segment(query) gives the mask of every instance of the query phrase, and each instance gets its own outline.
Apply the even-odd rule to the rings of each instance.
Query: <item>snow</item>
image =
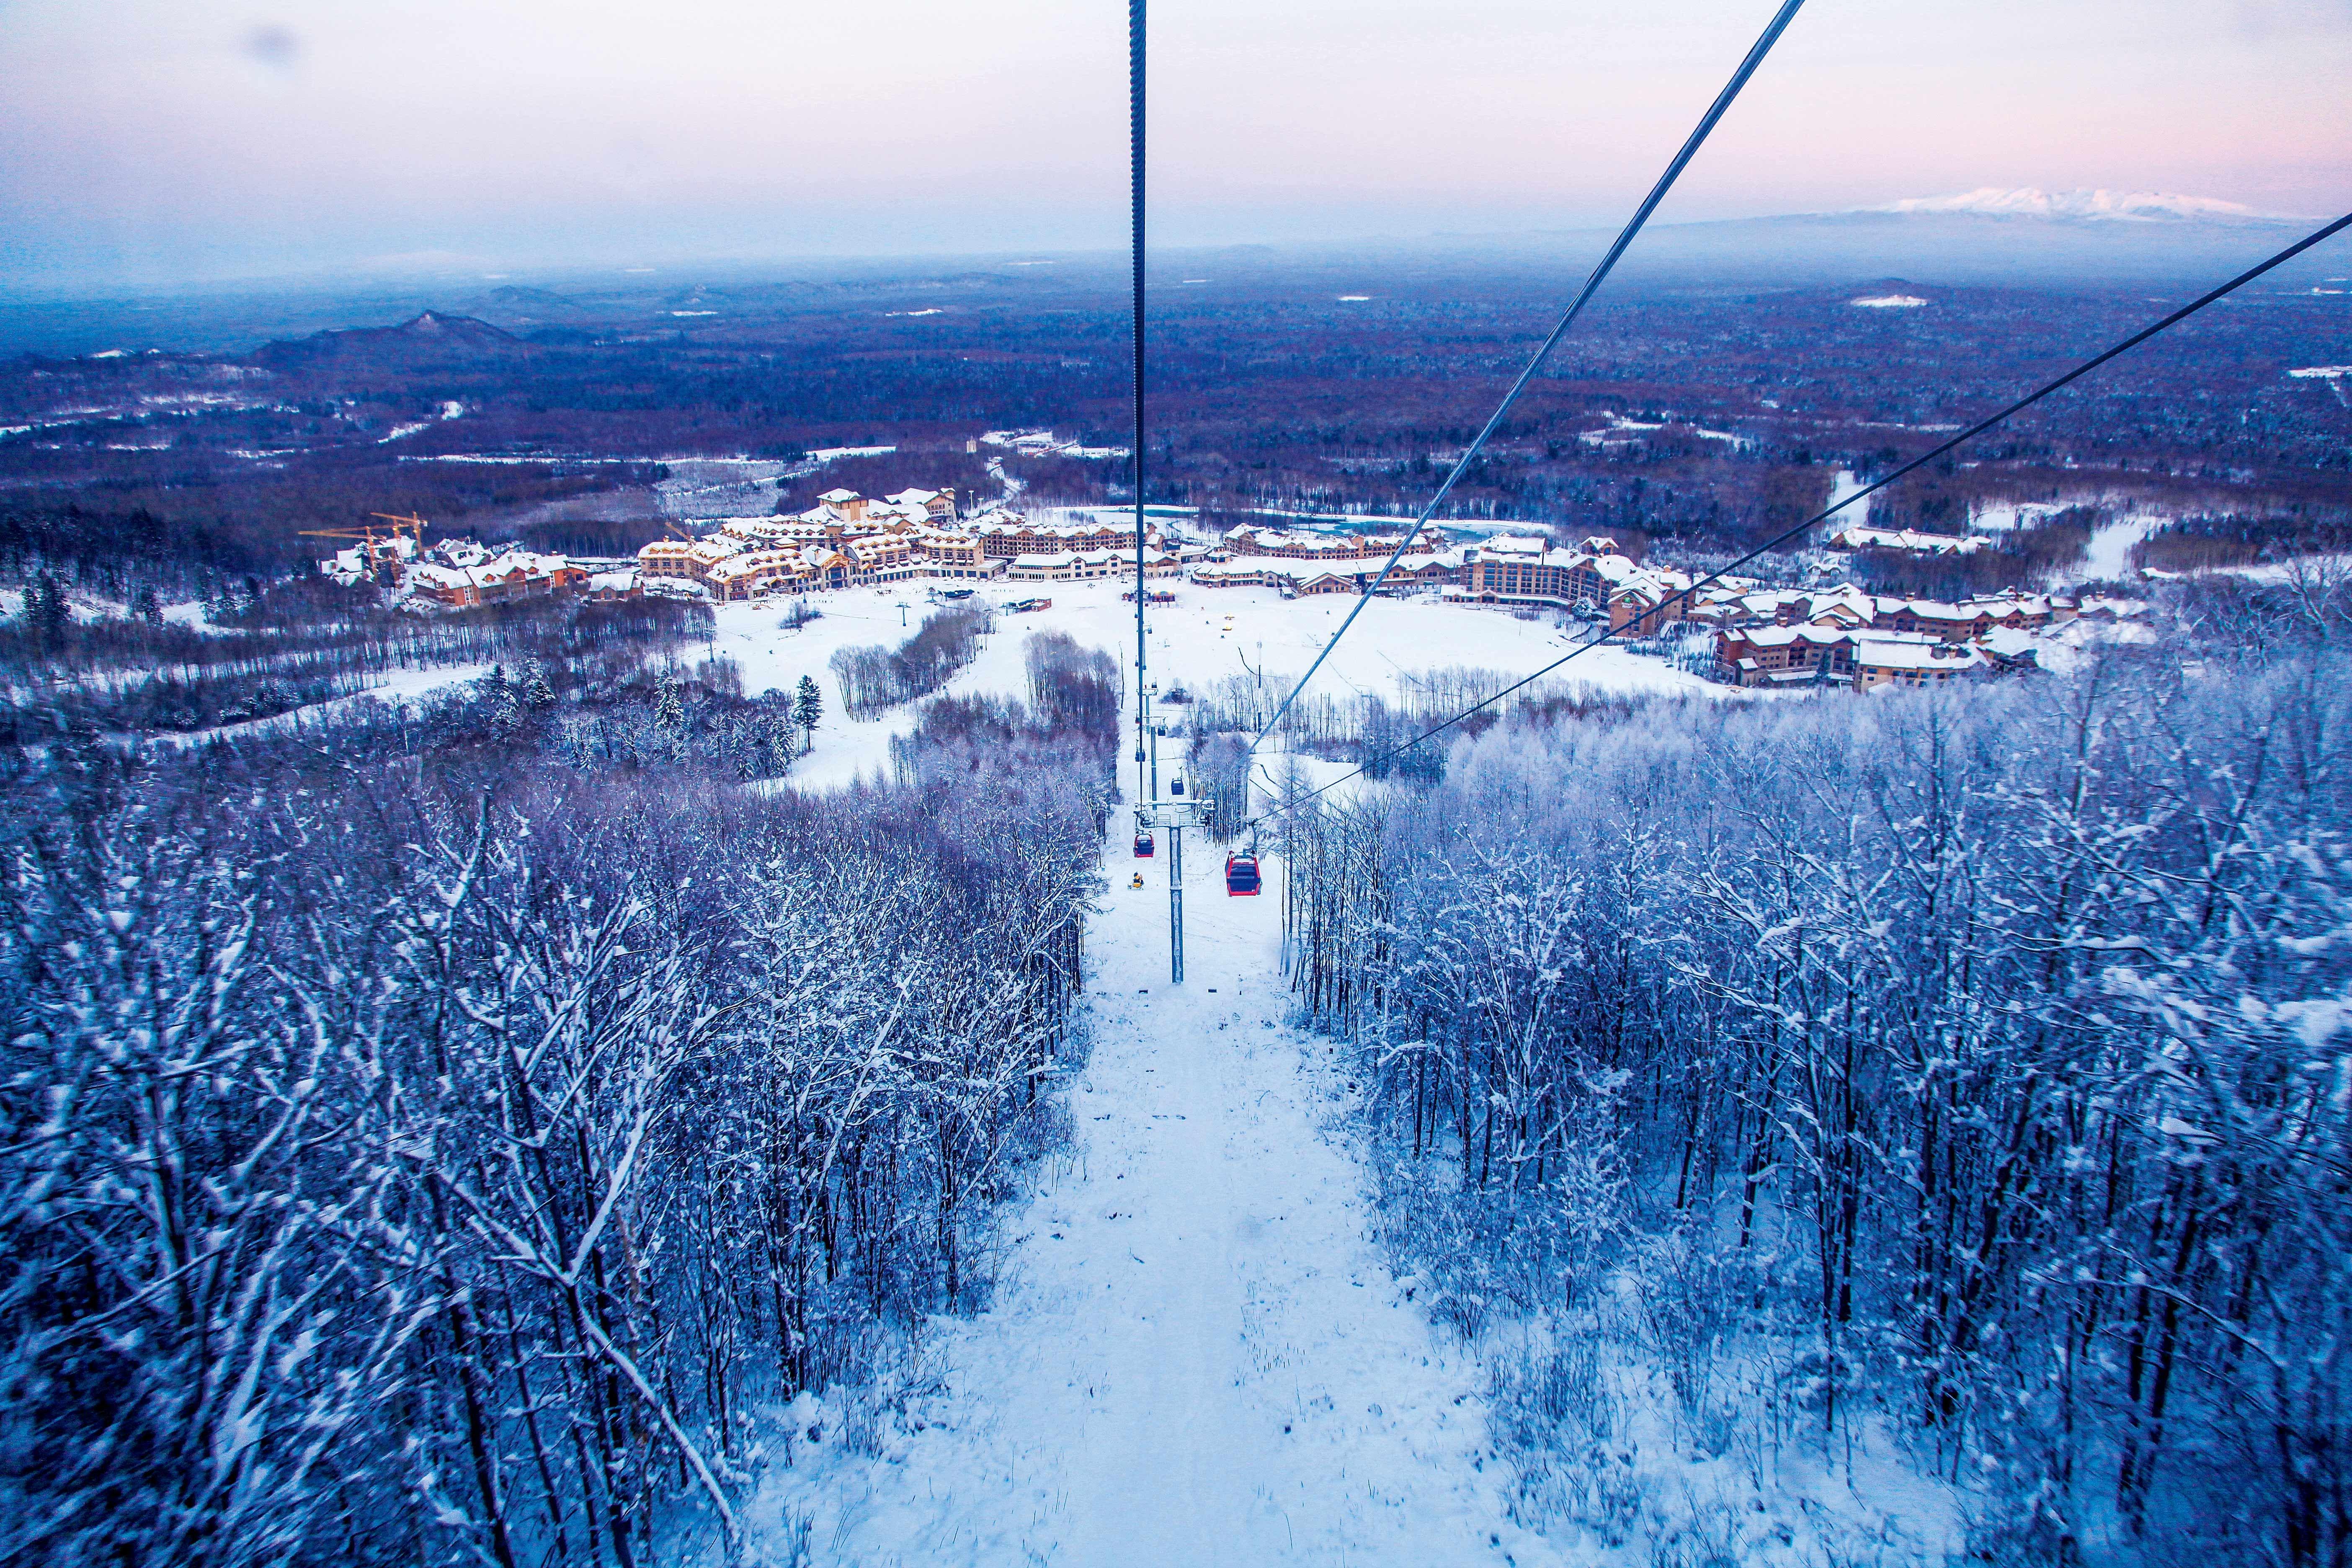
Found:
[[[1997,533],[2038,526],[2066,508],[2066,502],[2037,502],[1990,503],[1981,507],[1971,514],[1969,524],[1972,531],[1983,533]]]
[[[712,652],[737,661],[747,695],[794,685],[804,673],[818,680],[826,710],[809,755],[794,764],[791,780],[798,787],[835,788],[888,769],[888,737],[912,729],[915,710],[904,705],[870,722],[848,720],[828,661],[838,647],[904,641],[930,610],[919,583],[812,595],[808,602],[821,616],[795,632],[778,629],[784,602],[732,602],[716,605]],[[1150,607],[1150,679],[1195,689],[1255,668],[1296,679],[1357,601],[1349,595],[1285,602],[1271,588],[1203,587],[1181,581],[1154,580],[1153,590],[1175,592],[1177,603]],[[1550,617],[1520,621],[1506,611],[1421,599],[1380,599],[1368,605],[1310,689],[1394,695],[1397,677],[1459,667],[1522,673],[1556,660],[1571,644]],[[979,598],[1000,605],[1034,595],[1055,601],[1046,612],[1003,616],[975,662],[945,688],[950,694],[1024,694],[1026,680],[1022,645],[1031,631],[1056,631],[1118,655],[1131,675],[1135,606],[1120,598],[1132,580],[994,584],[980,590]],[[1606,691],[1725,694],[1727,689],[1610,645],[1582,655],[1562,677]]]
[[[2335,552],[2323,552],[2302,554],[2278,561],[2242,565],[2203,568],[2192,574],[2149,574],[2153,575],[2193,575],[2237,577],[2250,582],[2272,584],[2326,584],[2352,578],[2352,555]]]
[[[1421,521],[1416,516],[1310,511],[1262,507],[1245,509],[1249,515],[1275,517],[1329,524],[1340,525],[1343,530],[1364,528],[1412,526]],[[1504,529],[1528,525],[1508,521],[1487,524],[1471,525],[1446,521],[1442,526],[1454,529],[1475,526]]]
[[[718,315],[718,311],[710,310],[673,310],[668,313],[675,318],[709,317]]]
[[[2096,649],[2124,645],[2152,646],[2159,640],[2156,630],[2138,618],[2106,621],[2082,618],[2034,634],[2040,668],[2059,674],[2068,674],[2095,660]]]
[[[2165,193],[2117,191],[2108,189],[2051,191],[2032,187],[2018,188],[1983,187],[1964,194],[1900,200],[1872,210],[1905,214],[1965,214],[2106,221],[2242,220],[2269,216],[2243,205],[2217,199]]]
[[[1848,508],[1843,504],[1869,487],[1849,470],[1841,469],[1834,475],[1827,510],[1826,526],[1833,530],[1867,526],[1872,501],[1866,500]]]
[[[1851,306],[1873,309],[1907,309],[1926,307],[1930,301],[1921,297],[1898,294],[1856,298],[1848,301]]]
[[[186,626],[198,632],[217,633],[225,629],[215,626],[210,621],[204,600],[198,599],[162,605],[161,613],[165,622]]]
[[[944,313],[942,308],[932,307],[919,310],[887,311],[881,313],[886,317],[898,317],[913,318],[935,316]]]
[[[2338,380],[2352,376],[2352,365],[2327,365],[2291,369],[2287,374],[2294,378]]]
[[[381,674],[362,691],[295,709],[276,715],[192,731],[157,734],[151,738],[168,745],[193,746],[229,735],[250,734],[302,724],[341,708],[367,699],[394,703],[481,678],[492,668],[489,664],[471,663],[394,670]]]
[[[1084,459],[1112,459],[1129,456],[1129,447],[1111,446],[1087,446],[1075,440],[1062,438],[1050,429],[1007,430],[987,431],[978,438],[982,445],[1008,447],[1025,455],[1054,455]],[[1002,474],[997,459],[991,458],[988,471],[1010,487],[1013,484]],[[1013,490],[1008,488],[1008,500]],[[1122,509],[1105,509],[1115,512]]]
[[[770,514],[773,510],[781,483],[793,465],[773,459],[697,458],[667,459],[668,476],[652,487],[665,517],[707,520]]]
[[[2128,558],[2132,548],[2170,520],[2158,516],[2131,515],[2106,521],[2094,531],[2081,573],[2085,581],[2111,581],[2132,577],[2135,574]]]
[[[1091,1059],[1068,1091],[1076,1140],[1003,1220],[1002,1263],[992,1309],[968,1320],[932,1319],[887,1403],[864,1405],[871,1435],[851,1442],[849,1411],[804,1396],[790,1413],[793,1464],[772,1468],[745,1512],[755,1561],[787,1560],[797,1521],[806,1521],[813,1564],[951,1564],[1120,1568],[1200,1563],[1557,1563],[1561,1555],[1507,1518],[1507,1468],[1488,1456],[1480,1367],[1433,1330],[1374,1250],[1363,1173],[1334,1125],[1349,1089],[1320,1045],[1281,1026],[1288,997],[1276,966],[1279,873],[1270,857],[1265,897],[1225,898],[1221,857],[1205,840],[1186,843],[1187,982],[1168,982],[1166,834],[1154,860],[1128,858],[1129,817],[1120,811],[1109,826],[1116,885],[1089,933]]]
[[[1371,297],[1368,295],[1357,294],[1345,294],[1338,297],[1338,302],[1368,302]]]

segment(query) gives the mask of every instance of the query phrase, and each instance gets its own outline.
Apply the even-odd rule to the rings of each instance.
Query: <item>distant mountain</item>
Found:
[[[551,309],[578,310],[583,308],[577,300],[552,290],[530,286],[505,285],[489,291],[488,298],[494,304],[512,309]]]
[[[2043,219],[2077,222],[2280,224],[2296,220],[2223,200],[2167,193],[2113,191],[2108,189],[2047,191],[2033,187],[2015,188],[1984,187],[1958,195],[1904,199],[1862,212],[1904,215],[1962,215],[1984,217]]]
[[[454,315],[428,310],[393,326],[323,331],[299,340],[273,342],[255,353],[253,361],[273,368],[292,369],[354,363],[394,369],[525,355],[533,346],[487,321],[470,316]]]
[[[519,331],[550,325],[576,326],[593,314],[588,308],[571,297],[546,289],[509,284],[493,289],[474,302],[473,308],[480,316],[504,327]]]
[[[1937,283],[2020,282],[2102,285],[2216,280],[2245,267],[2307,226],[2310,220],[2263,212],[2239,203],[2168,193],[1988,187],[1957,195],[1911,198],[1876,206],[1829,212],[1652,225],[1625,258],[1624,275],[1666,281],[1789,281],[1847,287],[1853,279],[1893,275]],[[1541,258],[1573,267],[1601,251],[1612,230],[1434,237],[1425,243],[1437,251]],[[2343,268],[2340,252],[2301,259],[2273,277],[2271,287],[2291,287]]]

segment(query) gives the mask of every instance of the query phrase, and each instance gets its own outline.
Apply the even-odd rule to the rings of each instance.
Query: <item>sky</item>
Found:
[[[818,6],[793,0],[0,0],[0,289],[52,295],[252,278],[602,268],[788,258],[1113,249],[1126,243],[1126,8],[1109,0],[865,0]],[[1163,0],[1151,19],[1152,217],[1154,244],[1278,243],[1613,226],[1639,198],[1770,14],[1768,0]],[[2302,215],[2352,207],[2352,0],[1811,0],[1660,215],[1662,222],[1840,209],[1990,185],[2170,191]]]

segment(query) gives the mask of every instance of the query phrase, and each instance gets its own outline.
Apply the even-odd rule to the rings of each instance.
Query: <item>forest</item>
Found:
[[[1792,1455],[1835,1472],[1884,1445],[1979,1499],[1971,1558],[2020,1563],[2340,1563],[2352,1550],[2352,1065],[2345,1037],[2352,818],[2352,601],[2337,583],[2323,593],[2209,586],[2193,610],[2210,657],[2198,668],[2124,649],[2069,679],[1739,709],[1675,701],[1501,723],[1456,751],[1441,784],[1274,816],[1290,868],[1287,946],[1300,1006],[1351,1054],[1388,1242],[1424,1281],[1430,1311],[1473,1342],[1508,1322],[1524,1335],[1497,1383],[1526,1513],[1622,1535],[1644,1517],[1641,1479],[1607,1460],[1637,1407],[1664,1405],[1679,1452],[1726,1463],[1760,1492]]]
[[[406,710],[362,699],[289,730],[257,726],[183,748],[124,748],[79,727],[44,749],[5,752],[0,1053],[0,1557],[22,1563],[650,1563],[682,1538],[739,1547],[738,1499],[793,1443],[752,1415],[856,1374],[881,1333],[989,1299],[988,1213],[1066,1131],[1049,1084],[1086,1052],[1076,1011],[1115,748],[1117,671],[1107,658],[1045,642],[1028,654],[1035,710],[1009,703],[985,726],[942,721],[898,750],[894,781],[815,797],[738,787],[789,767],[793,727],[821,715],[735,697],[725,668],[683,663],[683,647],[548,649]]]

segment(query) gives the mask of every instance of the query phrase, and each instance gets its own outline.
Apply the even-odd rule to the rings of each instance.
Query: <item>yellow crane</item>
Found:
[[[428,523],[420,515],[370,513],[370,518],[390,523],[389,530],[378,530],[371,521],[355,528],[297,531],[299,536],[326,538],[360,543],[371,575],[380,579],[397,570],[402,561],[421,552],[422,534]],[[397,542],[405,535],[412,546],[404,557]]]

